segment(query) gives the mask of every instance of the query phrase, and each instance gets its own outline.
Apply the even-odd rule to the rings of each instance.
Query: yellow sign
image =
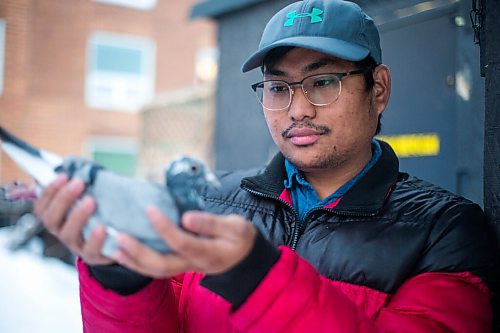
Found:
[[[416,134],[411,134],[379,136],[377,138],[388,143],[394,150],[396,152],[397,156],[402,158],[407,157],[438,156],[440,149],[440,139],[438,133],[420,133]]]

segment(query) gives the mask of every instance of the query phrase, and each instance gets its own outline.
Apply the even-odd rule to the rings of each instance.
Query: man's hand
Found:
[[[48,231],[54,235],[76,255],[83,259],[88,265],[101,265],[113,263],[111,259],[104,257],[101,253],[101,248],[106,237],[106,233],[104,227],[100,226],[95,228],[87,241],[84,241],[82,234],[82,229],[94,211],[96,206],[95,201],[89,197],[85,197],[80,200],[79,199],[85,188],[83,181],[76,179],[69,181],[66,175],[62,174],[51,184],[45,188],[42,194],[35,202],[34,208],[35,214],[42,222]]]
[[[183,230],[171,222],[156,208],[149,208],[147,213],[157,231],[174,252],[166,254],[161,254],[141,244],[133,238],[125,234],[120,234],[117,239],[122,250],[115,254],[114,259],[121,264],[144,275],[156,278],[164,278],[190,271],[195,271],[207,274],[217,274],[225,272],[243,260],[249,253],[253,246],[257,231],[253,225],[242,217],[237,215],[221,216],[197,211],[187,212],[183,215],[182,222]]]

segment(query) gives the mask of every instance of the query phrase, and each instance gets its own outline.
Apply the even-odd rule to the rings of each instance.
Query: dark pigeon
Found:
[[[169,246],[157,235],[145,213],[147,207],[153,205],[159,208],[172,222],[179,224],[182,213],[189,210],[203,210],[204,206],[200,193],[205,187],[218,187],[218,181],[202,161],[188,156],[181,157],[172,161],[166,171],[166,186],[152,183],[118,175],[88,160],[78,157],[70,157],[62,158],[52,153],[35,148],[14,136],[0,127],[0,136],[3,150],[25,171],[36,180],[42,189],[53,181],[57,176],[57,172],[64,172],[71,178],[81,178],[86,184],[85,194],[95,198],[97,205],[96,210],[85,226],[83,232],[83,236],[86,240],[97,225],[103,225],[106,229],[108,236],[103,247],[103,255],[110,257],[117,251],[116,236],[118,232],[124,232],[134,237],[144,244],[160,252],[165,253],[170,251]]]

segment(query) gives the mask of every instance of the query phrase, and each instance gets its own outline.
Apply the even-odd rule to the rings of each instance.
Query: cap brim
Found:
[[[242,72],[247,72],[253,69],[261,66],[264,59],[268,52],[276,47],[287,46],[297,47],[309,49],[325,53],[345,60],[354,61],[359,61],[364,59],[369,53],[368,49],[359,45],[347,42],[342,40],[326,37],[319,37],[304,36],[300,37],[291,37],[277,41],[259,50],[249,57],[242,66]]]

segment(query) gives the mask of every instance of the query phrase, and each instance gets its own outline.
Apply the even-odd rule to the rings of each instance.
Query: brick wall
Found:
[[[146,105],[141,115],[143,127],[140,143],[140,152],[138,173],[140,177],[161,183],[164,183],[164,171],[171,160],[181,155],[190,155],[201,159],[206,162],[209,167],[213,168],[214,164],[212,147],[215,109],[214,104],[214,85],[209,84],[180,90],[172,91],[157,98],[154,103]]]
[[[195,81],[194,67],[196,52],[199,48],[215,45],[213,22],[188,19],[189,11],[196,0],[173,1],[159,0],[153,9],[145,11],[86,0],[71,1],[63,0],[1,0],[0,5],[0,18],[7,22],[4,73],[4,89],[0,97],[0,124],[35,145],[62,154],[86,154],[86,141],[93,136],[118,136],[135,138],[141,133],[141,114],[134,113],[98,110],[87,107],[84,100],[85,73],[87,64],[86,51],[88,38],[93,32],[100,31],[148,37],[156,42],[156,68],[155,89],[157,94],[193,85]],[[0,157],[0,183],[27,179],[3,153]]]

